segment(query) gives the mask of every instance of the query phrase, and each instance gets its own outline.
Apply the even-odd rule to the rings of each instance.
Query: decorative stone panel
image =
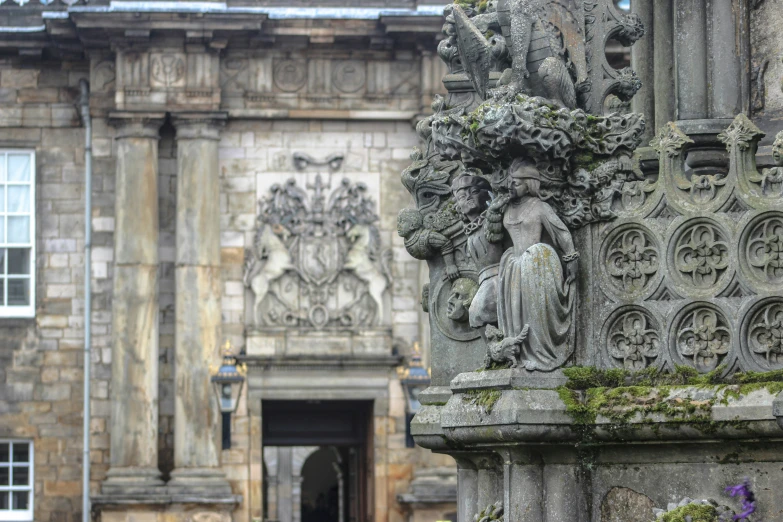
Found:
[[[696,143],[673,123],[664,128],[652,144],[659,156],[659,177],[624,182],[614,210],[619,218],[595,227],[592,239],[597,283],[592,286],[599,320],[595,335],[604,366],[637,370],[652,366],[671,370],[676,365],[689,365],[704,373],[718,368],[764,371],[783,368],[783,299],[779,298],[783,285],[783,203],[778,195],[780,166],[758,172],[755,159],[758,143],[764,134],[742,114],[716,138],[726,146],[730,160],[728,170],[689,169],[685,160]],[[781,138],[776,141],[775,158],[780,158]]]

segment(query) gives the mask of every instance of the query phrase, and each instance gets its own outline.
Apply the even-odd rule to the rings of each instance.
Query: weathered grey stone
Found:
[[[103,485],[104,494],[123,494],[142,493],[163,485],[158,468],[158,309],[157,288],[158,282],[157,131],[162,121],[159,115],[130,115],[120,114],[114,121],[118,129],[118,143],[114,268],[112,311],[112,395],[111,468]]]
[[[653,501],[648,497],[629,488],[617,487],[610,490],[604,498],[601,504],[601,522],[650,522],[652,519],[652,511],[654,507]]]

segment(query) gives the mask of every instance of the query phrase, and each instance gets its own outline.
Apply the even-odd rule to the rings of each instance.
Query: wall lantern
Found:
[[[410,430],[410,424],[413,417],[420,409],[419,394],[430,385],[431,381],[430,370],[423,367],[419,343],[415,341],[410,359],[406,367],[398,367],[398,374],[405,396],[407,405],[406,434],[406,446],[411,448],[415,446]]]
[[[226,341],[222,349],[223,353],[222,365],[218,368],[213,367],[211,381],[215,391],[222,416],[223,449],[230,449],[231,441],[230,416],[236,410],[245,381],[246,370],[246,364],[238,364],[229,341]]]

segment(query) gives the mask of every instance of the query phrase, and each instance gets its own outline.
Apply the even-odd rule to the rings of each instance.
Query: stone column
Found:
[[[158,306],[158,148],[159,130],[165,115],[161,113],[112,113],[110,123],[116,127],[117,152],[116,165],[114,260],[112,311],[112,359],[110,468],[102,488],[105,495],[148,495],[163,484],[158,467],[158,353],[159,331]]]
[[[450,454],[454,457],[457,464],[458,481],[457,502],[457,517],[459,522],[467,522],[472,521],[474,516],[483,508],[478,508],[478,473],[474,462],[466,455],[462,455]]]
[[[218,362],[221,339],[220,211],[219,196],[218,139],[226,118],[224,113],[187,113],[173,116],[172,121],[176,129],[178,170],[177,191],[175,338],[175,385],[174,470],[167,488],[174,495],[213,497],[231,496],[231,490],[220,467],[220,412],[210,379],[210,366]]]
[[[637,73],[642,83],[642,88],[632,99],[632,112],[639,112],[644,114],[647,122],[643,139],[643,144],[648,144],[655,134],[655,117],[654,60],[653,51],[654,29],[653,0],[632,0],[631,9],[633,13],[639,16],[645,27],[645,36],[635,43],[631,48],[631,66]]]
[[[478,492],[477,499],[479,511],[502,500],[502,478],[500,470],[500,465],[498,457],[493,453],[477,454],[472,456],[477,469],[477,488]]]
[[[748,94],[746,89],[742,89],[743,81],[741,73],[741,40],[738,27],[740,15],[740,8],[738,2],[730,0],[712,1],[709,6],[711,22],[708,26],[710,35],[710,79],[709,83],[710,93],[710,118],[733,119],[743,108],[743,93]]]
[[[674,13],[673,0],[654,0],[653,5],[654,26],[653,31],[654,89],[655,119],[648,121],[648,126],[654,125],[654,132],[656,133],[669,122],[675,120],[676,102],[674,56],[673,40],[674,36]]]
[[[675,22],[677,82],[677,120],[696,120],[708,118],[707,53],[707,9],[704,0],[675,0]]]
[[[530,452],[512,447],[497,449],[503,460],[503,475],[504,509],[507,520],[523,520],[531,522],[543,522],[545,513],[543,494],[543,464],[540,457],[530,454]]]

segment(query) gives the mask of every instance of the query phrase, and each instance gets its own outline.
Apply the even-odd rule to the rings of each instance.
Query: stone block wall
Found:
[[[84,132],[75,106],[79,80],[91,76],[87,62],[34,63],[0,60],[0,147],[36,150],[37,267],[36,318],[0,320],[0,437],[35,441],[35,520],[68,521],[80,519],[82,438],[84,262]],[[377,204],[383,248],[393,250],[393,273],[391,325],[396,348],[402,353],[416,340],[426,339],[426,316],[420,311],[421,263],[409,257],[396,233],[396,211],[413,203],[398,181],[417,139],[410,121],[232,120],[223,131],[219,147],[220,165],[221,248],[223,333],[236,349],[244,346],[249,294],[242,281],[246,247],[252,246],[258,200],[273,182],[281,183],[294,174],[293,152],[303,152],[319,159],[338,152],[346,156],[343,169],[331,175],[334,187],[345,173],[366,183]],[[111,423],[111,324],[115,215],[115,129],[108,124],[104,92],[93,97],[93,149],[92,350],[91,493],[97,495],[108,470]],[[160,130],[158,170],[160,283],[159,288],[159,466],[166,479],[174,465],[174,332],[177,147],[174,128],[167,122]],[[403,509],[395,499],[406,491],[415,467],[449,465],[450,458],[434,456],[425,450],[405,448],[405,405],[402,389],[390,369],[387,413],[374,419],[380,452],[376,456],[376,473],[387,486],[375,495],[376,520],[404,521]],[[249,415],[245,396],[233,418],[232,449],[222,452],[222,465],[234,492],[245,499],[234,514],[234,520],[252,520],[251,507],[261,488],[260,420]]]
[[[244,121],[231,121],[223,132],[219,150],[221,183],[221,246],[224,283],[223,306],[224,333],[235,346],[243,346],[245,325],[249,322],[245,316],[247,293],[243,290],[242,275],[244,249],[252,246],[259,199],[266,196],[272,183],[283,183],[297,173],[293,163],[293,152],[303,152],[319,160],[336,153],[346,155],[342,169],[331,175],[333,188],[346,175],[365,182],[378,205],[382,248],[393,248],[392,328],[394,336],[409,345],[420,337],[419,276],[420,264],[409,256],[396,232],[396,216],[399,209],[412,204],[410,197],[399,184],[399,174],[409,160],[409,155],[418,138],[409,122],[302,120]],[[322,174],[326,182],[330,176],[325,167]]]
[[[78,81],[90,75],[86,64],[65,62],[57,65],[26,64],[16,60],[0,61],[0,148],[34,149],[36,153],[36,307],[35,319],[0,319],[0,437],[35,441],[34,491],[36,520],[69,521],[79,518],[81,498],[83,367],[84,195],[84,132],[80,125],[74,103],[78,94]],[[93,183],[93,263],[92,442],[91,457],[93,473],[91,487],[94,492],[108,467],[109,435],[110,316],[113,213],[113,166],[110,141],[103,138],[105,129],[96,121],[95,135],[103,137],[96,142]]]

